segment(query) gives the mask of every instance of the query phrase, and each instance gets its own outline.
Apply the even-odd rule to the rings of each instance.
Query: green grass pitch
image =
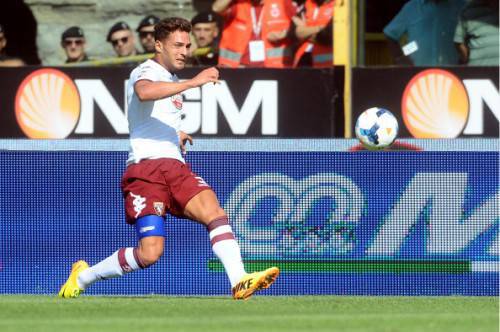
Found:
[[[219,332],[264,331],[304,331],[311,332],[326,331],[409,332],[414,331],[435,332],[499,332],[499,302],[497,297],[415,297],[289,296],[284,297],[255,296],[247,301],[235,301],[228,297],[172,297],[168,296],[114,297],[86,296],[77,299],[65,300],[50,296],[32,296],[0,295],[0,332],[19,331],[53,332],[60,331],[83,332],[97,331],[138,332],[155,331],[215,331]]]

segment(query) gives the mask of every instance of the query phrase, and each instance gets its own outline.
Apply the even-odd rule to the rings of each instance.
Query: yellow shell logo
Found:
[[[18,89],[15,101],[15,112],[17,121],[20,127],[27,137],[38,139],[59,139],[66,138],[74,129],[78,121],[80,113],[80,97],[77,89],[74,83],[67,75],[60,71],[55,69],[41,69],[33,72],[23,80]]]
[[[416,138],[454,138],[461,134],[467,122],[469,110],[469,102],[466,90],[462,82],[454,75],[447,71],[439,69],[430,69],[419,73],[408,83],[403,94],[402,103],[402,114],[405,125],[411,134]]]

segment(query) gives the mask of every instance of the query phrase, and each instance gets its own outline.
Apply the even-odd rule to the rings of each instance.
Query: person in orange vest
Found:
[[[224,17],[224,27],[219,47],[219,65],[225,67],[257,67],[278,68],[291,67],[293,59],[292,43],[295,33],[290,29],[293,17],[296,13],[296,9],[291,0],[216,0],[212,6],[213,11],[220,14]]]
[[[306,0],[303,11],[293,18],[293,23],[295,27],[295,32],[297,39],[301,42],[295,54],[293,65],[294,67],[309,66],[320,68],[331,67],[333,64],[333,8],[334,0]]]

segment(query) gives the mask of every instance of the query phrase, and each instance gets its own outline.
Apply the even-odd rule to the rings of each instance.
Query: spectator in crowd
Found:
[[[79,26],[74,26],[67,29],[62,33],[61,40],[61,45],[65,52],[67,58],[65,63],[73,63],[85,61],[89,60],[87,55],[85,52],[85,46],[86,42],[83,30]]]
[[[222,15],[224,19],[224,26],[219,48],[219,65],[227,67],[264,67],[281,68],[291,66],[293,58],[292,46],[293,42],[293,31],[290,30],[292,17],[296,14],[296,9],[291,0],[216,0],[212,6],[213,11]]]
[[[128,24],[124,22],[120,21],[113,25],[108,32],[107,41],[111,43],[113,48],[115,52],[118,57],[125,57],[130,56],[137,55],[138,52],[135,46],[135,42],[133,33]]]
[[[465,6],[460,15],[458,24],[455,33],[454,41],[458,51],[460,63],[475,66],[499,66],[499,5],[498,0],[473,0]]]
[[[14,67],[21,66],[25,65],[24,61],[19,58],[9,56],[5,54],[5,48],[7,44],[7,38],[4,29],[2,25],[0,25],[0,66],[5,67]]]
[[[195,47],[191,52],[191,56],[189,60],[191,65],[214,66],[218,64],[218,41],[220,16],[215,13],[210,11],[211,12],[202,12],[196,15],[191,21],[192,27],[192,31],[195,41]]]
[[[320,68],[333,66],[333,22],[334,0],[307,0],[298,15],[293,18],[293,22],[295,27],[295,34],[300,43],[294,58],[294,67],[301,66],[310,66]]]
[[[154,53],[155,51],[154,27],[160,20],[159,18],[153,15],[148,15],[142,19],[136,31],[138,32],[140,44],[142,45],[143,50],[143,54]]]
[[[404,65],[427,66],[454,65],[458,63],[458,55],[453,43],[453,39],[458,19],[459,14],[464,5],[465,0],[409,0],[400,11],[384,29],[383,31],[389,41],[389,45],[396,64]],[[400,41],[404,39],[401,37],[406,37],[406,43],[401,48]]]

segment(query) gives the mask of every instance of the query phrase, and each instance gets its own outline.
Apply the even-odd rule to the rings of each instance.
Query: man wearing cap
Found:
[[[143,54],[152,53],[156,52],[155,51],[154,29],[155,23],[158,23],[160,19],[153,15],[149,15],[144,17],[139,24],[138,28],[136,30],[138,33],[140,42],[144,51]]]
[[[193,27],[192,31],[196,44],[196,48],[192,50],[191,57],[189,61],[192,65],[213,66],[217,65],[218,61],[218,42],[217,38],[219,34],[219,22],[221,22],[221,17],[212,11],[202,12],[196,15],[191,21],[192,27]]]
[[[26,65],[22,59],[14,57],[8,56],[5,52],[5,48],[7,44],[7,40],[4,29],[1,24],[0,27],[0,67],[14,67]]]
[[[137,50],[135,47],[135,43],[134,36],[131,29],[127,23],[120,21],[113,25],[110,29],[107,36],[107,41],[111,43],[113,48],[115,52],[118,57],[123,57],[137,55]]]
[[[61,38],[61,45],[65,52],[67,58],[65,63],[73,63],[85,61],[89,60],[87,55],[85,52],[85,46],[86,42],[83,30],[77,26],[73,26],[63,31]]]

